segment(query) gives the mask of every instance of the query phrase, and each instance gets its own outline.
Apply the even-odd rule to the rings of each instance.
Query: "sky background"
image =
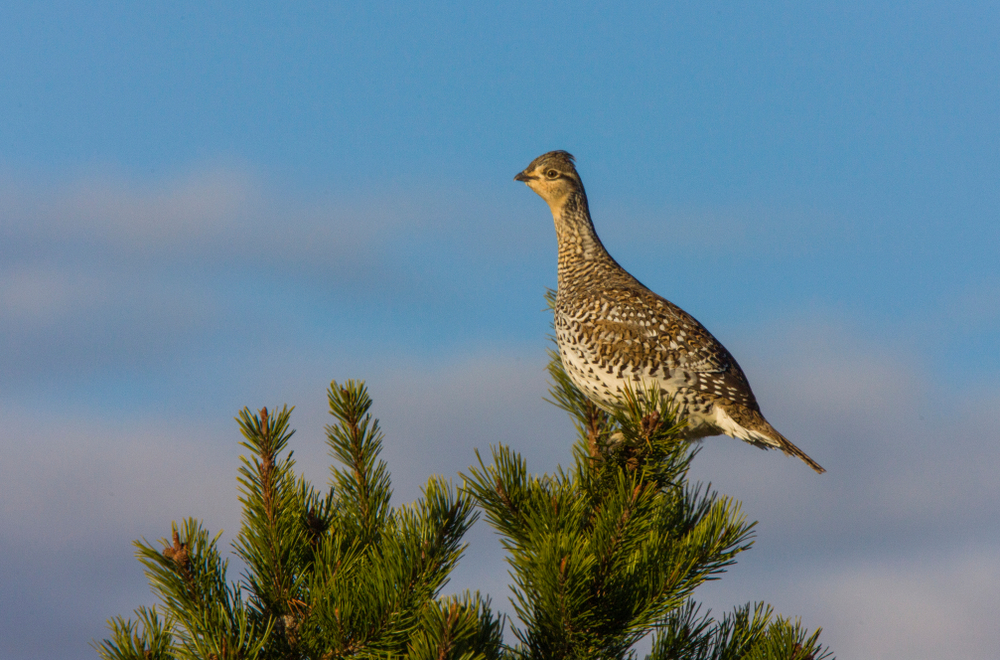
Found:
[[[724,578],[695,593],[717,612],[758,599],[816,629],[840,659],[987,659],[1000,647],[999,409],[1000,395],[1000,7],[987,2],[411,3],[43,3],[0,0],[0,626],[0,659],[91,658],[107,618],[153,602],[130,541],[168,536],[171,521],[194,515],[228,541],[239,528],[237,411],[292,404],[297,466],[319,486],[327,482],[325,390],[332,379],[367,379],[384,430],[396,504],[412,501],[432,473],[456,479],[491,443],[510,443],[541,473],[569,461],[573,429],[563,413],[543,401],[548,327],[542,293],[555,285],[556,243],[548,208],[512,176],[545,150],[565,149],[576,155],[598,231],[613,256],[648,286],[696,316],[738,357],[770,422],[829,470],[819,477],[800,462],[723,437],[707,439],[691,475],[742,501],[759,539]],[[491,528],[481,520],[468,535],[471,546],[445,591],[479,588],[506,611],[506,568]]]

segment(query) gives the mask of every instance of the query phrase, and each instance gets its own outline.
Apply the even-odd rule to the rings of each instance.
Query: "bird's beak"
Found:
[[[514,178],[515,181],[519,181],[527,183],[527,182],[536,178],[536,177],[528,175],[524,172],[519,172]]]

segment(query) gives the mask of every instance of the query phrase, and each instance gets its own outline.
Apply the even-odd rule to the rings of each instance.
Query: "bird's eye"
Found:
[[[558,171],[554,169],[549,170],[545,172],[546,177],[550,179],[554,179],[559,177],[559,173]]]

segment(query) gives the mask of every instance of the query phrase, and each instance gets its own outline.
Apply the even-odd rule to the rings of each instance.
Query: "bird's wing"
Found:
[[[594,323],[596,331],[594,337],[598,354],[625,356],[632,365],[658,366],[659,377],[676,379],[679,372],[685,375],[681,379],[689,388],[755,408],[757,404],[748,382],[741,368],[725,347],[695,319],[675,305],[647,290],[637,295],[631,291],[611,290],[602,318]]]
[[[595,322],[597,332],[595,338],[599,344],[612,345],[619,351],[623,351],[636,361],[650,360],[671,370],[678,369],[694,373],[721,373],[729,370],[735,361],[725,348],[695,319],[675,305],[647,290],[638,293],[633,291],[608,289],[602,305],[600,319]]]

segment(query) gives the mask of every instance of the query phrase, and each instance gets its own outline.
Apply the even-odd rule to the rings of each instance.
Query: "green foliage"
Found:
[[[513,629],[520,643],[516,655],[526,658],[624,658],[637,641],[659,627],[669,614],[682,606],[696,586],[723,571],[750,543],[752,527],[741,514],[737,503],[686,482],[686,473],[695,451],[679,437],[673,415],[656,391],[629,393],[624,408],[609,416],[579,395],[563,371],[557,355],[552,354],[553,400],[572,414],[581,437],[574,450],[574,469],[540,477],[531,476],[523,459],[507,446],[493,448],[491,466],[482,461],[470,471],[466,485],[502,537],[515,585],[514,607],[523,626]]]
[[[137,556],[145,568],[146,575],[166,614],[165,620],[161,621],[155,608],[137,610],[140,619],[138,623],[117,618],[110,624],[115,637],[100,644],[98,650],[104,658],[154,657],[167,658],[258,658],[269,630],[258,625],[242,601],[240,585],[229,585],[226,580],[227,561],[222,560],[217,547],[217,537],[211,540],[195,519],[187,519],[180,528],[172,524],[172,539],[159,542],[165,547],[158,549],[144,539],[136,541]]]
[[[453,658],[457,660],[473,660],[477,658],[496,660],[502,657],[501,641],[503,630],[503,619],[494,615],[490,610],[488,601],[481,598],[478,594],[471,595],[467,592],[461,596],[440,600],[423,610],[421,625],[416,633],[410,637],[406,655],[412,660],[437,660],[441,658]]]
[[[833,655],[818,643],[819,629],[808,638],[798,622],[792,623],[781,617],[774,617],[771,607],[761,603],[749,604],[735,609],[717,622],[707,614],[701,617],[697,603],[689,600],[684,606],[670,613],[663,626],[657,633],[649,660],[670,660],[678,658],[691,660],[823,660]]]
[[[160,619],[155,607],[151,608],[141,607],[134,611],[139,621],[129,620],[119,616],[114,617],[107,622],[112,634],[112,640],[107,639],[96,645],[99,655],[106,660],[169,660],[176,657],[171,623]]]
[[[237,584],[227,582],[227,563],[221,559],[215,538],[211,540],[196,520],[188,520],[157,548],[144,540],[136,542],[137,553],[160,605],[136,611],[138,621],[117,617],[109,621],[111,636],[95,646],[103,659],[148,658],[377,658],[390,657],[487,659],[500,658],[503,622],[478,593],[440,599],[438,595],[465,548],[460,540],[476,518],[471,499],[460,494],[445,480],[430,478],[418,502],[395,509],[390,506],[391,486],[387,466],[379,458],[383,437],[369,412],[371,401],[363,384],[349,381],[342,386],[332,382],[328,397],[335,423],[326,428],[331,455],[342,465],[332,469],[331,488],[321,493],[294,472],[287,407],[272,415],[266,408],[255,415],[245,408],[237,418],[248,454],[243,456],[238,478],[243,514],[242,526],[233,546],[246,568]]]
[[[460,491],[441,478],[430,478],[417,502],[393,509],[390,473],[380,457],[384,437],[370,411],[372,402],[361,382],[331,383],[329,403],[334,422],[325,429],[333,464],[328,489],[318,490],[296,473],[290,447],[290,409],[243,411],[237,417],[246,451],[237,475],[244,520],[232,548],[246,566],[239,580],[231,584],[216,542],[194,519],[172,526],[171,538],[155,546],[142,539],[135,546],[159,605],[136,610],[136,619],[109,619],[110,638],[94,645],[104,660],[160,659],[385,658],[496,660],[584,658],[634,658],[636,642],[651,635],[654,644],[647,660],[823,660],[832,654],[797,623],[776,615],[763,603],[738,607],[718,620],[702,614],[692,595],[700,584],[719,577],[752,542],[754,523],[745,520],[738,503],[686,479],[697,449],[678,435],[683,424],[655,389],[627,391],[622,407],[610,413],[598,408],[574,387],[554,352],[550,364],[552,402],[568,412],[578,432],[571,469],[536,477],[516,450],[501,445],[492,448],[489,465],[479,454]],[[511,628],[517,644],[503,645],[505,621],[478,592],[445,597],[438,595],[465,549],[461,539],[477,518],[476,503],[499,534],[507,555],[519,625]]]
[[[752,542],[753,528],[740,511],[739,503],[712,492],[711,487],[687,483],[687,472],[698,448],[680,437],[684,423],[656,388],[626,391],[622,406],[607,413],[576,388],[564,370],[559,354],[550,350],[551,403],[568,412],[579,436],[573,451],[573,469],[539,477],[531,474],[524,459],[508,446],[493,447],[489,466],[477,452],[478,466],[471,467],[465,485],[501,536],[514,584],[513,604],[521,624],[512,629],[520,644],[508,651],[513,658],[632,658],[636,642],[654,632],[655,648],[650,658],[747,659],[813,660],[827,656],[817,642],[818,632],[807,639],[800,626],[772,616],[768,606],[738,608],[719,622],[698,615],[690,594],[704,581],[718,578]],[[548,292],[547,302],[554,307],[554,292]]]

